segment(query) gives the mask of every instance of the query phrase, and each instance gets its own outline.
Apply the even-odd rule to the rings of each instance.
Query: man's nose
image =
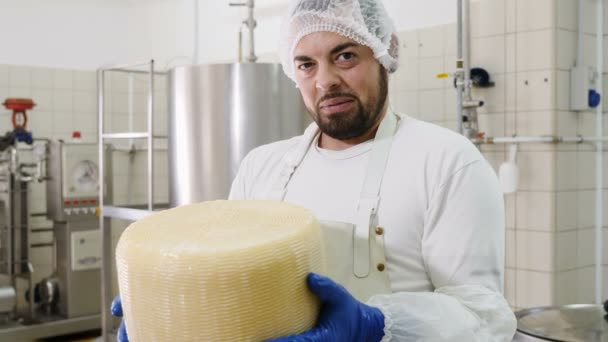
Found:
[[[332,90],[336,88],[341,84],[341,80],[339,76],[334,69],[329,66],[320,66],[317,72],[316,84],[316,88],[322,91],[326,92]]]

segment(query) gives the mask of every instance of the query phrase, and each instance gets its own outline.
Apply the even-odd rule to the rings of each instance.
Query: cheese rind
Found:
[[[116,259],[120,290],[128,333],[131,341],[260,341],[303,332],[313,327],[319,311],[319,301],[307,288],[305,279],[309,272],[325,273],[325,265],[319,224],[307,210],[287,203],[270,201],[213,201],[180,207],[156,213],[130,225],[122,235],[116,249]]]

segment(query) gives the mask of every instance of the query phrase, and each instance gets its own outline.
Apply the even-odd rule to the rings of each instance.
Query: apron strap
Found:
[[[283,159],[283,166],[279,176],[274,183],[271,188],[267,198],[272,200],[283,201],[286,193],[288,183],[298,166],[300,165],[314,140],[319,130],[318,126],[313,122],[306,129],[300,139],[295,149],[288,152]]]
[[[400,118],[389,108],[379,126],[373,143],[366,176],[362,190],[355,219],[355,232],[353,236],[353,257],[354,273],[356,277],[363,278],[369,276],[371,255],[370,246],[370,227],[375,224],[376,216],[380,200],[379,193],[394,134]],[[304,132],[296,148],[285,155],[283,168],[268,194],[267,199],[283,201],[285,196],[288,184],[296,170],[303,160],[311,145],[314,141],[319,129],[313,122]]]
[[[367,171],[362,190],[355,219],[355,231],[353,244],[354,248],[353,258],[354,266],[354,273],[356,277],[363,278],[368,276],[370,271],[370,260],[371,256],[370,247],[370,227],[374,225],[377,218],[377,211],[380,200],[379,194],[381,185],[392,144],[394,134],[396,130],[398,123],[397,117],[390,108],[389,108],[377,131],[370,154]]]

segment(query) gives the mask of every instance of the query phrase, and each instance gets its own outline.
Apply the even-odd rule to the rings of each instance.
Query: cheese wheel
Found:
[[[179,207],[156,213],[130,225],[121,236],[116,249],[117,271],[125,321],[130,341],[137,342],[172,341],[262,341],[307,331],[314,326],[320,307],[319,300],[307,289],[306,276],[309,272],[325,273],[325,265],[321,234],[319,224],[309,211],[295,205],[272,201],[213,201]]]

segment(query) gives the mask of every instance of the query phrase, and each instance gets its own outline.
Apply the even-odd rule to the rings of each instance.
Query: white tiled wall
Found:
[[[455,110],[451,103],[456,101],[455,93],[448,80],[436,78],[438,74],[454,71],[455,67],[456,43],[456,27],[454,23],[415,31],[399,33],[401,50],[400,59],[400,67],[395,74],[391,75],[391,90],[390,97],[393,105],[396,110],[412,116],[421,118],[450,128],[455,127],[456,117]]]
[[[514,308],[589,302],[593,301],[593,289],[595,185],[595,152],[591,144],[520,144],[518,158],[520,173],[519,192],[505,196],[507,218],[505,295]],[[488,69],[495,84],[493,88],[473,90],[473,97],[487,103],[479,111],[480,129],[488,136],[595,135],[595,114],[591,112],[575,113],[569,110],[569,70],[575,63],[577,37],[577,0],[482,0],[471,3],[472,66]],[[444,69],[448,72],[455,58],[455,49],[448,51],[456,39],[456,28],[453,24],[420,30],[400,33],[402,48],[402,68],[393,79],[393,98],[396,109],[447,127],[455,127],[452,121],[456,120],[456,97],[449,81],[443,81],[445,95],[439,96],[440,82],[432,78],[438,67],[439,44],[444,44]],[[595,26],[594,1],[585,0],[585,63],[595,65]],[[493,166],[498,167],[505,157],[505,146],[482,146],[481,150]],[[608,180],[608,161],[607,163],[604,179]],[[426,54],[421,53],[421,46],[427,46]],[[437,103],[443,104],[442,110]]]

